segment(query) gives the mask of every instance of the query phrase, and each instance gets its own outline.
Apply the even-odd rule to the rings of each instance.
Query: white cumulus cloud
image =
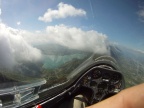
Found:
[[[23,30],[19,30],[9,27],[2,23],[0,23],[0,68],[2,67],[11,68],[14,66],[15,66],[20,63],[26,62],[30,62],[34,63],[42,59],[42,55],[43,56],[39,48],[33,47],[33,44],[37,45],[42,44],[53,43],[59,44],[63,46],[67,47],[71,49],[76,49],[78,50],[92,52],[97,53],[101,53],[101,54],[110,52],[109,51],[108,48],[108,44],[107,37],[106,35],[93,30],[87,31],[85,31],[79,28],[73,27],[69,27],[65,25],[61,25],[49,26],[48,25],[45,31],[38,32],[31,32]]]
[[[59,44],[63,46],[67,47],[71,49],[76,49],[78,50],[91,52],[103,54],[104,53],[109,53],[108,45],[109,46],[108,40],[106,35],[98,32],[94,30],[85,31],[80,28],[65,26],[67,25],[60,24],[62,25],[48,26],[47,25],[46,31],[42,31],[37,33],[38,32],[33,33],[26,31],[21,32],[21,34],[26,41],[31,44],[37,44],[35,45],[41,44],[54,43]]]
[[[65,4],[61,2],[62,3],[59,3],[57,7],[59,8],[56,10],[48,9],[47,11],[41,18],[41,15],[38,19],[45,22],[51,22],[54,20],[52,19],[57,19],[69,17],[81,16],[85,16],[86,14],[86,12],[82,9],[78,9],[72,6],[73,5]]]
[[[79,28],[73,27],[68,27],[64,25],[58,25],[54,26],[49,26],[46,28],[47,34],[49,37],[49,39],[54,41],[59,44],[70,48],[73,49],[81,50],[86,51],[98,53],[106,53],[108,52],[107,45],[108,45],[107,36],[101,33],[97,33],[99,32],[93,30],[89,31],[84,31]]]
[[[17,25],[21,25],[21,22],[19,21],[18,20]]]
[[[16,29],[14,29],[5,25],[5,24],[0,23],[0,66],[8,68],[8,67],[12,67],[11,68],[19,63],[26,62],[36,62],[40,60],[41,58],[41,51],[36,48],[35,48],[26,41],[20,34],[21,31],[20,31]]]
[[[142,8],[138,11],[138,16],[140,17],[141,21],[143,21],[144,23],[144,7],[140,7]]]

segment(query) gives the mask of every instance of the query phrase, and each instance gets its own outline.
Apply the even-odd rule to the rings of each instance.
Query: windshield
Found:
[[[3,100],[3,95],[12,92],[12,98],[14,98],[16,104],[21,104],[20,97],[25,102],[39,98],[37,94],[55,86],[69,81],[68,76],[75,72],[78,67],[87,60],[94,55],[98,56],[103,55],[111,56],[117,61],[121,71],[126,79],[126,87],[134,86],[138,84],[144,82],[144,34],[144,4],[143,0],[118,0],[120,1],[112,0],[41,0],[0,0],[0,85],[0,100]],[[11,104],[10,101],[3,101],[7,105]],[[26,101],[26,97],[32,97]]]

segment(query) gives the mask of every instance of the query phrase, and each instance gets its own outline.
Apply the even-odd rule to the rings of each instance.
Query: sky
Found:
[[[55,42],[60,44],[64,46],[67,46],[73,49],[77,49],[93,51],[100,52],[106,52],[107,48],[107,39],[111,43],[119,44],[128,47],[140,50],[144,50],[144,1],[142,0],[0,0],[0,7],[0,38],[1,44],[7,47],[7,51],[14,56],[14,60],[11,61],[15,62],[25,60],[31,61],[39,59],[41,56],[40,50],[32,46],[32,44],[48,42]],[[23,55],[32,49],[34,53],[29,54],[27,60]],[[0,50],[4,50],[1,47]],[[21,52],[21,47],[23,49]],[[15,56],[19,55],[20,57]]]
[[[1,0],[1,18],[3,22],[4,23],[9,26],[18,29],[22,29],[34,32],[35,31],[43,31],[48,26],[53,26],[63,24],[67,26],[75,27],[80,28],[83,30],[94,30],[107,35],[109,40],[116,43],[124,45],[129,47],[141,49],[143,50],[144,41],[144,4],[143,0],[89,0],[85,0],[83,3],[83,0],[44,0],[43,1],[39,0],[15,0],[11,1],[7,0]],[[76,10],[69,10],[61,15],[59,13],[64,10],[62,8],[64,4],[72,6]],[[43,17],[46,16],[46,15],[47,12],[47,17]],[[63,7],[66,8],[70,8],[68,7]],[[49,13],[48,11],[49,8]]]

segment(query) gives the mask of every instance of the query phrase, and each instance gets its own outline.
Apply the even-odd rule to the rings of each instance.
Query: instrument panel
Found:
[[[99,102],[120,92],[120,91],[124,89],[125,84],[124,83],[124,79],[122,74],[116,70],[108,68],[106,68],[95,66],[96,67],[92,67],[87,70],[85,70],[83,74],[81,74],[73,84],[68,88],[63,91],[57,95],[45,101],[40,104],[41,105],[45,108],[45,107],[54,108],[62,108],[58,106],[65,105],[64,103],[67,102],[65,103],[71,102],[71,98],[72,99],[76,96],[80,94],[84,96],[84,100],[83,100],[86,104],[87,105],[91,105]],[[58,102],[57,103],[57,104],[54,103]]]
[[[81,85],[84,87],[86,87],[92,89],[93,93],[93,95],[92,99],[91,104],[96,103],[107,98],[116,94],[121,91],[124,87],[123,86],[123,77],[121,73],[115,70],[108,69],[96,67],[95,67],[91,69],[82,77],[81,81]]]

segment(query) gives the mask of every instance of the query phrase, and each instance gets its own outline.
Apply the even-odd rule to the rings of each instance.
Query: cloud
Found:
[[[48,26],[47,27],[45,31],[38,32],[33,33],[26,31],[21,32],[21,36],[23,36],[23,37],[29,44],[33,44],[37,45],[41,44],[54,43],[59,44],[63,46],[67,47],[71,49],[75,49],[78,50],[91,52],[103,54],[104,53],[109,53],[109,51],[108,47],[109,43],[106,35],[93,30],[87,31],[85,31],[80,28],[73,27],[69,27],[65,25],[61,24],[62,25]]]
[[[19,21],[18,20],[17,25],[21,25],[21,22]]]
[[[0,23],[0,68],[4,67],[7,68],[12,68],[17,65],[21,63],[30,62],[35,63],[42,59],[43,54],[41,53],[40,49],[33,47],[33,45],[46,44],[50,42],[51,43],[55,43],[69,48],[72,49],[97,53],[104,54],[109,52],[108,45],[107,37],[106,35],[93,30],[87,31],[85,31],[79,28],[73,27],[69,27],[65,25],[61,25],[49,26],[48,25],[45,31],[38,32],[31,32],[24,30],[19,30],[9,27],[2,23]]]
[[[64,25],[57,25],[55,26],[48,26],[46,29],[47,34],[49,37],[49,39],[54,41],[59,44],[70,48],[73,49],[81,50],[86,51],[97,53],[107,53],[108,51],[108,47],[107,47],[108,45],[107,36],[101,33],[97,33],[99,32],[93,30],[89,31],[84,31],[79,28],[73,27],[68,27]]]
[[[137,12],[139,13],[137,13],[141,21],[144,22],[144,7],[140,7],[142,8]]]
[[[62,3],[59,3],[57,7],[58,7],[58,10],[56,10],[48,9],[47,11],[41,18],[41,15],[38,19],[45,22],[51,22],[54,20],[52,19],[57,19],[69,17],[81,16],[85,16],[86,14],[86,12],[82,9],[78,9],[72,6],[73,5],[65,4],[61,2]]]
[[[16,29],[14,29],[5,25],[5,24],[0,23],[0,66],[3,67],[7,68],[11,68],[19,63],[26,62],[36,62],[40,60],[41,58],[41,51],[36,48],[35,48],[31,45],[20,35],[21,33],[21,31]]]

